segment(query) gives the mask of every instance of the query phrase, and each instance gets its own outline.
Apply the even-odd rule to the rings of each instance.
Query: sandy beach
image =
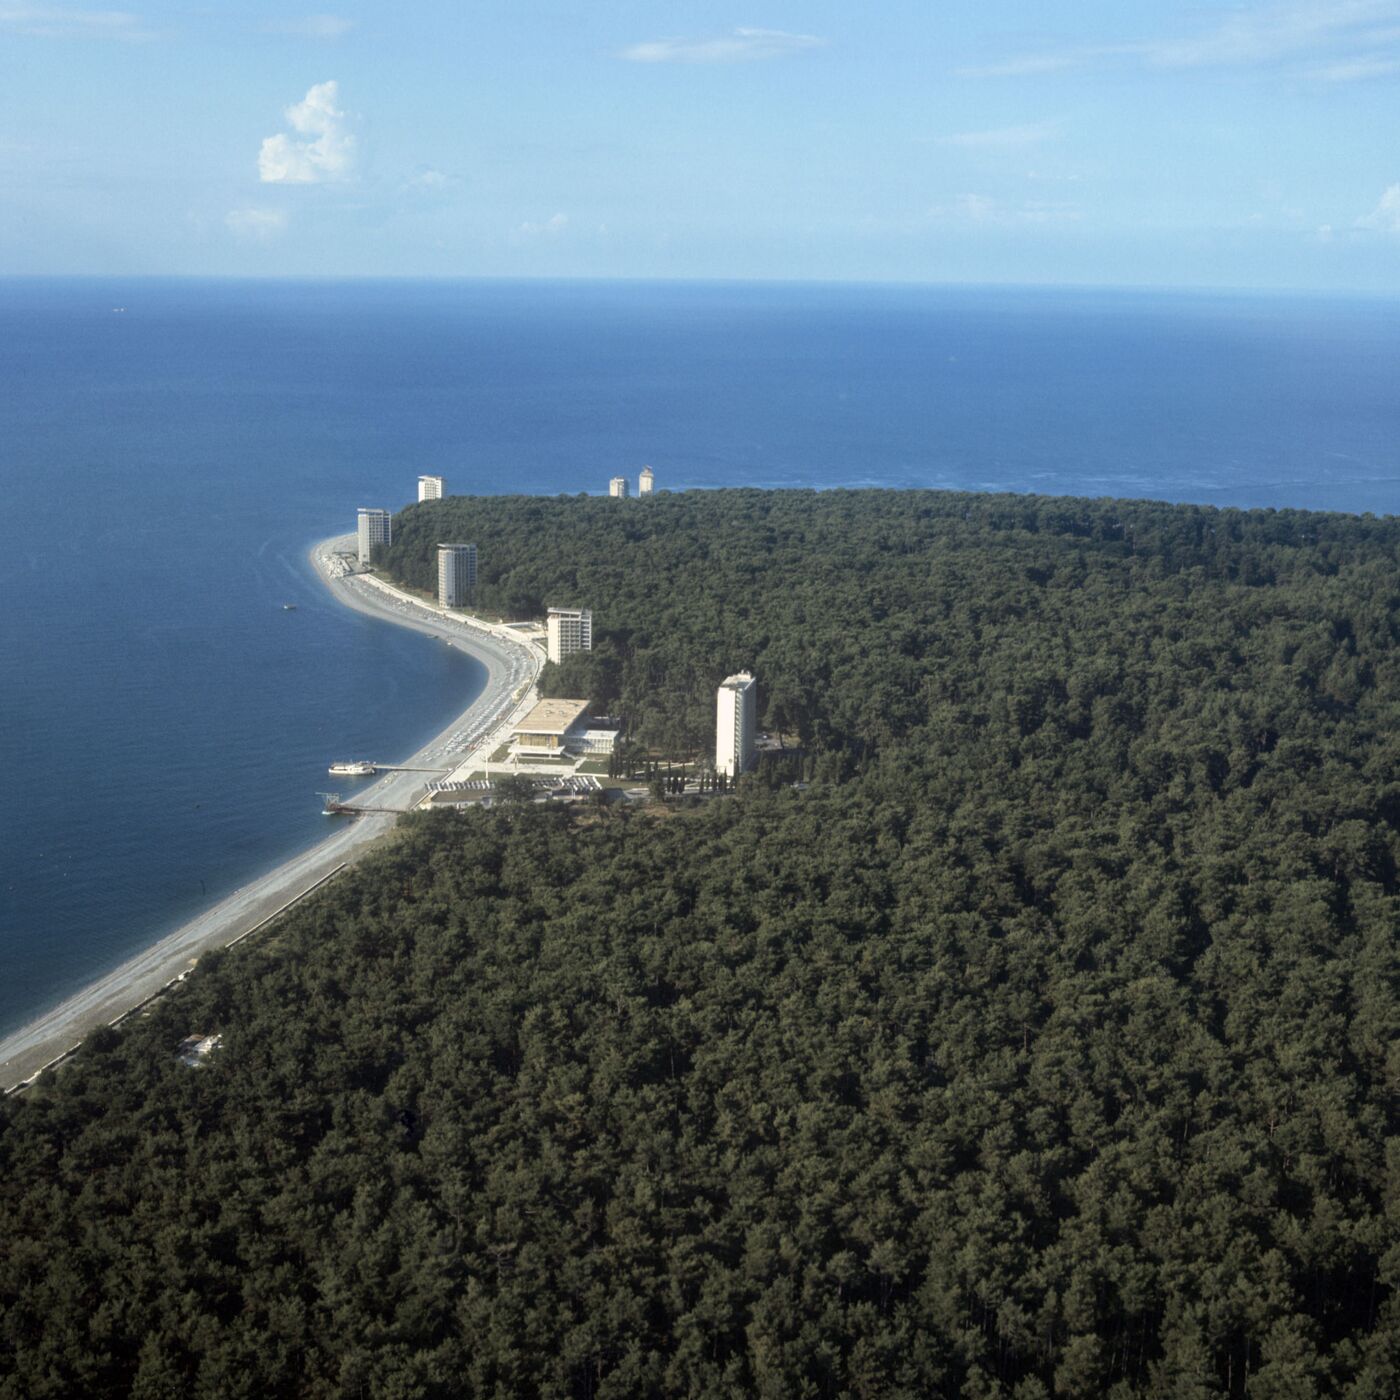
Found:
[[[397,816],[388,810],[335,821],[329,836],[244,887],[0,1042],[0,1084],[11,1090],[72,1049],[92,1030],[120,1019],[190,968],[204,950],[225,946],[257,930],[352,861],[393,826]],[[353,548],[353,536],[341,536],[318,543],[310,552],[310,561],[330,592],[347,607],[421,631],[469,651],[487,667],[488,679],[481,693],[438,735],[402,763],[415,768],[449,770],[491,751],[519,712],[530,700],[543,655],[537,646],[509,635],[508,629],[478,627],[442,615],[396,591],[362,576],[337,577],[339,552]],[[416,803],[432,773],[391,771],[370,784],[346,789],[346,800],[364,806],[405,809]]]

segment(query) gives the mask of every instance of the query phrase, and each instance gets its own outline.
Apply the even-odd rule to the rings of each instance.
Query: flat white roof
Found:
[[[589,700],[567,699],[541,699],[514,729],[515,733],[563,735],[585,714],[589,706]]]

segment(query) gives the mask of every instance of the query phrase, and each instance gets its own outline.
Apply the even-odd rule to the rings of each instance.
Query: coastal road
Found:
[[[394,825],[395,815],[375,812],[352,818],[326,819],[334,826],[327,838],[239,890],[44,1015],[0,1041],[0,1085],[13,1088],[68,1051],[94,1029],[122,1017],[187,970],[204,950],[229,944],[254,929],[356,857]],[[402,595],[359,576],[337,577],[339,551],[353,547],[353,536],[322,542],[311,551],[311,561],[332,595],[349,607],[438,637],[471,653],[487,667],[488,680],[480,695],[428,744],[402,762],[410,767],[440,770],[456,767],[479,753],[486,758],[522,707],[512,699],[522,686],[531,691],[543,658],[538,646],[436,614]],[[431,773],[391,772],[365,787],[344,788],[342,798],[356,805],[407,809],[421,797]]]

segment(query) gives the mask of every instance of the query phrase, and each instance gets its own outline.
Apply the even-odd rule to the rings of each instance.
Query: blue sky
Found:
[[[0,273],[724,277],[1400,290],[1400,0],[1349,0],[1131,5],[1095,0],[883,0],[871,5],[791,0],[677,4],[673,0],[348,4],[318,14],[260,2],[217,7],[152,2],[118,10],[0,0]]]

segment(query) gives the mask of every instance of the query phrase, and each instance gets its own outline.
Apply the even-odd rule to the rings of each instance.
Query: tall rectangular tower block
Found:
[[[756,734],[756,693],[754,676],[747,672],[740,672],[726,678],[717,690],[717,726],[715,766],[718,773],[733,776],[747,771],[753,764]]]
[[[363,565],[371,562],[373,550],[376,545],[388,545],[392,543],[392,516],[388,510],[377,508],[359,508],[357,512],[357,553],[359,562]]]
[[[474,601],[477,578],[477,549],[475,544],[439,543],[438,548],[438,605],[445,607],[464,607]]]
[[[550,607],[547,614],[548,658],[551,662],[559,663],[567,656],[580,651],[592,651],[592,610],[559,608]]]

